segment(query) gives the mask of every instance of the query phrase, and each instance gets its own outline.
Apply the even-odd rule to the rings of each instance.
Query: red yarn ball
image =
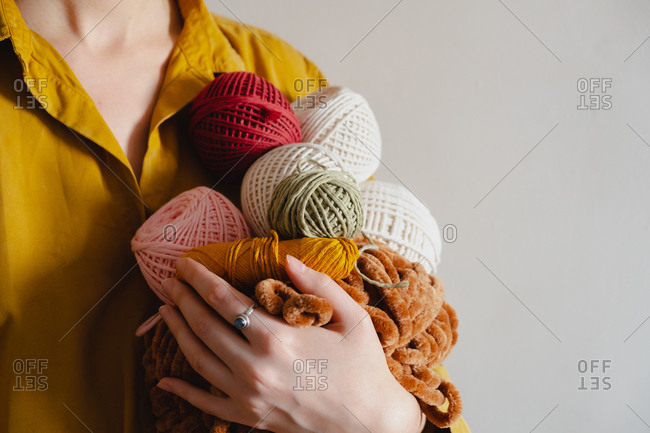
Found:
[[[240,177],[256,159],[268,150],[282,145],[301,141],[300,125],[288,100],[272,83],[257,75],[247,71],[220,74],[196,96],[191,105],[189,131],[190,139],[198,154],[212,172],[219,177]]]

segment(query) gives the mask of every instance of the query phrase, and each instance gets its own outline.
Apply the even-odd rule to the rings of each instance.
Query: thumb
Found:
[[[291,280],[299,291],[303,293],[312,294],[327,299],[332,305],[334,310],[332,317],[335,322],[339,322],[345,325],[355,326],[366,314],[365,310],[360,306],[333,280],[327,275],[314,270],[306,266],[299,259],[287,254],[285,268]]]

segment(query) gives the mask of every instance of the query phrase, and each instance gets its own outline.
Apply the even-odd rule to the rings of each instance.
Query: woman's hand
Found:
[[[209,382],[228,396],[218,397],[176,378],[163,378],[158,386],[181,397],[203,411],[223,419],[279,433],[310,432],[328,433],[332,432],[413,433],[422,431],[425,420],[414,397],[402,388],[390,373],[376,333],[367,313],[330,278],[307,267],[293,257],[287,257],[287,272],[299,291],[327,298],[335,308],[332,320],[326,327],[295,328],[257,307],[250,316],[250,326],[239,333],[232,323],[235,317],[254,304],[251,300],[197,262],[189,259],[178,259],[177,271],[192,287],[174,279],[165,280],[162,289],[181,311],[165,305],[159,311],[192,367]]]

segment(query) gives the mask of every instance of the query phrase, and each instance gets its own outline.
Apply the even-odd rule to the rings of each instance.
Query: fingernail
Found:
[[[167,318],[169,314],[168,307],[165,305],[164,305],[160,307],[158,311],[164,320],[165,319]]]
[[[161,284],[161,291],[164,293],[162,294],[168,295],[169,289],[172,282],[172,278],[168,278],[164,280],[163,280]]]
[[[164,390],[169,392],[171,391],[171,387],[169,386],[168,382],[163,379],[161,379],[156,386]]]
[[[289,265],[294,271],[298,273],[302,273],[306,270],[306,266],[299,260],[293,256],[292,255],[288,255],[287,254],[286,259]]]

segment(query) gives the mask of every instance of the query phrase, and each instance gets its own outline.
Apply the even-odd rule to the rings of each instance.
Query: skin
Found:
[[[294,328],[258,309],[251,314],[251,326],[240,334],[230,325],[236,315],[243,312],[253,302],[196,262],[188,259],[178,261],[178,271],[189,284],[167,279],[163,288],[179,309],[163,306],[160,312],[194,369],[229,397],[218,398],[177,379],[164,378],[158,386],[180,396],[202,410],[228,420],[281,433],[307,432],[338,433],[365,431],[363,426],[374,433],[421,432],[425,421],[415,398],[403,389],[389,372],[378,338],[366,313],[331,278],[307,268],[298,261],[288,261],[287,271],[298,290],[328,298],[334,306],[333,322],[324,328]],[[47,40],[61,54],[93,101],[129,160],[138,179],[147,145],[149,123],[170,53],[182,28],[182,19],[176,3],[171,0],[146,1],[124,0],[111,11],[116,2],[97,0],[20,0],[18,5],[28,26]],[[308,359],[328,360],[321,374],[328,385],[325,391],[293,391],[297,383],[293,362]]]
[[[175,279],[164,280],[162,289],[178,308],[163,306],[159,311],[193,368],[216,387],[226,393],[228,397],[218,397],[176,378],[163,378],[158,386],[183,398],[204,411],[230,421],[282,433],[302,433],[306,432],[335,433],[370,431],[374,433],[421,432],[425,421],[415,398],[403,389],[388,370],[383,352],[369,315],[330,278],[309,268],[293,257],[287,256],[287,273],[299,291],[326,297],[334,307],[332,322],[324,327],[295,328],[260,309],[252,310],[250,326],[239,334],[231,324],[235,317],[254,304],[252,300],[236,290],[225,281],[209,271],[201,264],[190,259],[181,259],[176,263],[179,274],[189,285]],[[320,373],[313,371],[311,375],[324,377],[328,388],[318,391],[294,390],[297,380],[293,362],[306,359],[327,360],[327,365]]]
[[[68,64],[83,87],[91,98],[129,160],[136,178],[140,178],[143,160],[147,147],[149,124],[168,60],[183,25],[181,14],[175,2],[170,0],[141,1],[133,0],[124,0],[116,6],[117,1],[91,0],[78,1],[72,0],[19,0],[18,5],[28,27],[42,36],[55,48]]]

